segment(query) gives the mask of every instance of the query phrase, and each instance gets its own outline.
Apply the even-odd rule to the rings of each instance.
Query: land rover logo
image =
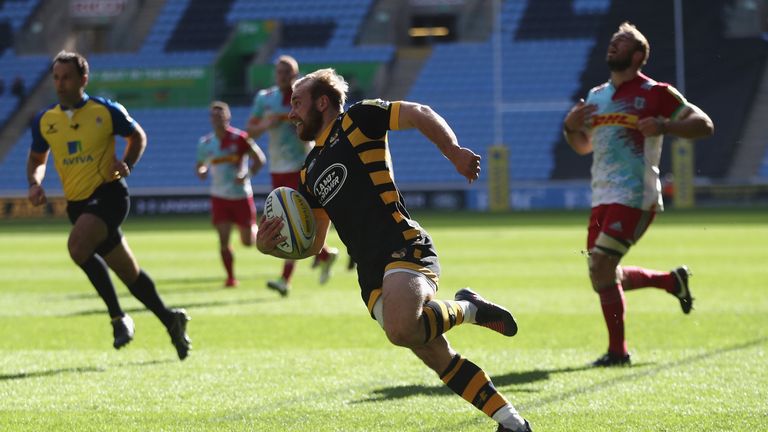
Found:
[[[347,169],[343,164],[337,163],[328,167],[318,178],[313,187],[314,194],[317,198],[322,206],[325,206],[336,195],[343,185],[347,175]]]

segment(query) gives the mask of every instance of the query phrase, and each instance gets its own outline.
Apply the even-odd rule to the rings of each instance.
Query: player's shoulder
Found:
[[[105,97],[99,96],[89,96],[89,101],[95,104],[104,106],[108,108],[111,108],[123,110],[125,109],[120,103],[114,100]]]
[[[39,121],[43,116],[49,113],[53,113],[57,108],[58,107],[58,103],[53,103],[38,111],[33,119],[33,122]]]
[[[248,139],[248,133],[240,129],[230,126],[227,129],[227,133],[231,136],[235,138]]]
[[[278,86],[272,86],[270,87],[264,88],[258,91],[257,93],[257,97],[273,97],[280,94],[280,90]]]
[[[593,87],[589,92],[591,94],[597,94],[607,90],[609,87],[610,83],[611,82],[607,81],[605,82]]]
[[[388,101],[380,99],[364,99],[353,104],[347,109],[346,113],[354,119],[361,115],[381,113],[384,113],[388,111],[392,103]]]
[[[199,144],[202,145],[206,145],[212,142],[215,136],[214,132],[209,132],[199,138]]]

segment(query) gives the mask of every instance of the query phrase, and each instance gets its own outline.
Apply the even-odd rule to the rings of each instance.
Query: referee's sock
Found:
[[[84,263],[79,265],[85,273],[96,290],[107,306],[110,317],[114,319],[124,316],[124,313],[120,307],[115,288],[109,275],[108,268],[104,260],[99,255],[93,254]]]
[[[153,280],[141,269],[139,275],[135,281],[128,286],[130,292],[150,310],[155,314],[167,328],[171,325],[173,318],[173,314],[164,304],[157,291]]]

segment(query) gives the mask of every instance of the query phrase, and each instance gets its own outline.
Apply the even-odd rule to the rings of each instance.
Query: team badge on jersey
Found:
[[[641,97],[636,97],[634,100],[634,107],[639,110],[641,110],[645,108],[646,102],[645,98]]]
[[[313,187],[314,194],[322,206],[325,206],[341,189],[347,177],[347,169],[343,164],[335,163],[328,167],[318,178]]]
[[[368,105],[377,106],[380,108],[384,109],[388,109],[390,102],[382,100],[383,99],[367,99],[360,102],[364,105]]]

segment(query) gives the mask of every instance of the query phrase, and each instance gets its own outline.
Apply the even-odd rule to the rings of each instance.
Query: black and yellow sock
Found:
[[[424,304],[422,317],[425,329],[425,343],[430,341],[449,330],[455,326],[464,322],[464,314],[463,310],[457,301],[449,300],[433,300]]]
[[[456,354],[446,369],[440,376],[441,380],[452,390],[457,394],[490,417],[492,417],[497,411],[505,406],[510,404],[495,388],[487,374],[475,364],[470,361],[463,358],[458,354]]]

